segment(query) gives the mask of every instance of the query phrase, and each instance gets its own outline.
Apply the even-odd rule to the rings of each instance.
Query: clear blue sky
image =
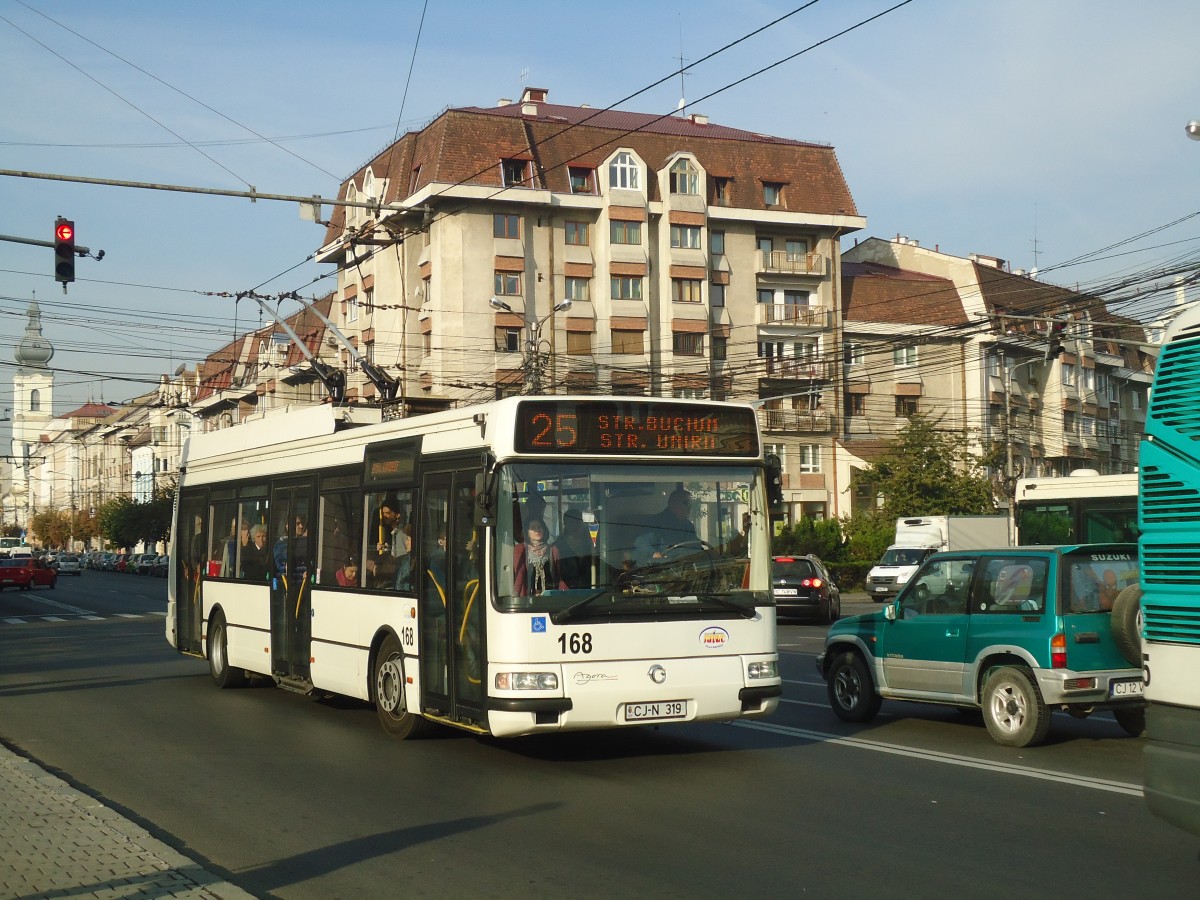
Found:
[[[959,256],[977,252],[1010,260],[1014,268],[1039,267],[1050,281],[1086,287],[1195,256],[1200,249],[1200,217],[1108,252],[1096,252],[1200,210],[1200,144],[1186,139],[1184,125],[1200,115],[1200,3],[1189,0],[918,0],[709,99],[699,99],[890,7],[895,0],[823,0],[695,68],[684,80],[689,109],[727,126],[833,144],[867,228],[857,237],[906,235]],[[314,3],[307,0],[209,0],[205,3],[0,0],[0,56],[6,88],[0,124],[0,169],[299,195],[334,195],[341,180],[405,130],[421,127],[447,106],[484,105],[519,96],[523,85],[549,88],[551,102],[609,106],[690,62],[802,5],[800,0],[575,3],[532,0],[519,4],[431,0],[417,44],[423,2]],[[260,319],[255,308],[213,295],[241,290],[327,292],[334,280],[310,283],[333,268],[303,262],[323,240],[323,228],[300,221],[296,205],[5,178],[0,178],[0,233],[50,240],[56,214],[75,219],[80,243],[106,252],[104,261],[80,260],[68,295],[51,279],[51,250],[0,241],[0,409],[11,404],[12,353],[34,291],[44,313],[44,333],[56,348],[57,413],[89,400],[122,400],[141,392],[181,363],[193,363]],[[678,76],[622,105],[644,113],[673,111],[682,93]],[[1094,253],[1087,264],[1055,266]]]

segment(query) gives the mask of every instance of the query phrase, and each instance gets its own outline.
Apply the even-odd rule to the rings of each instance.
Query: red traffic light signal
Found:
[[[75,229],[73,221],[68,220],[60,216],[56,219],[55,230],[55,280],[65,285],[75,280]]]

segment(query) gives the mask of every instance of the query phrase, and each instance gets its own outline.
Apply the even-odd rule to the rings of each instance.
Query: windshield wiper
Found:
[[[729,610],[736,612],[744,618],[751,619],[758,613],[753,606],[747,607],[732,600],[729,597],[717,594],[697,594],[697,598],[703,601],[710,601],[717,605]]]
[[[570,621],[573,615],[589,605],[594,601],[610,593],[611,589],[607,587],[595,592],[565,608],[551,614],[550,619],[555,624],[564,624]]]

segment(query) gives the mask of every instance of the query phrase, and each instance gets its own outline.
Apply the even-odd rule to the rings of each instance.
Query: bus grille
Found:
[[[1142,583],[1146,585],[1184,585],[1193,586],[1200,585],[1200,544],[1182,544],[1155,541],[1144,535],[1140,547],[1140,562]],[[1200,602],[1196,606],[1200,613]]]
[[[1200,608],[1156,603],[1144,603],[1144,638],[1149,641],[1195,644],[1200,645]]]
[[[1200,439],[1200,335],[1194,331],[1181,335],[1163,348],[1159,357],[1154,384],[1147,413],[1146,435],[1165,438],[1175,445],[1181,444],[1180,438],[1195,440]]]
[[[1144,522],[1200,522],[1200,490],[1193,487],[1186,487],[1181,479],[1173,477],[1159,466],[1143,464],[1140,469],[1141,516]]]

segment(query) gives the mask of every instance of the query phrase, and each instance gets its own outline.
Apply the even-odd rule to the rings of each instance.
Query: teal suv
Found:
[[[876,715],[883,699],[929,702],[981,709],[990,735],[999,743],[1022,748],[1045,740],[1053,708],[1082,717],[1098,710],[1110,710],[1126,733],[1138,736],[1144,729],[1143,676],[1136,628],[1139,572],[1136,544],[1012,548],[938,553],[928,558],[902,592],[880,612],[844,619],[832,625],[817,661],[834,713],[847,722],[866,722]]]

